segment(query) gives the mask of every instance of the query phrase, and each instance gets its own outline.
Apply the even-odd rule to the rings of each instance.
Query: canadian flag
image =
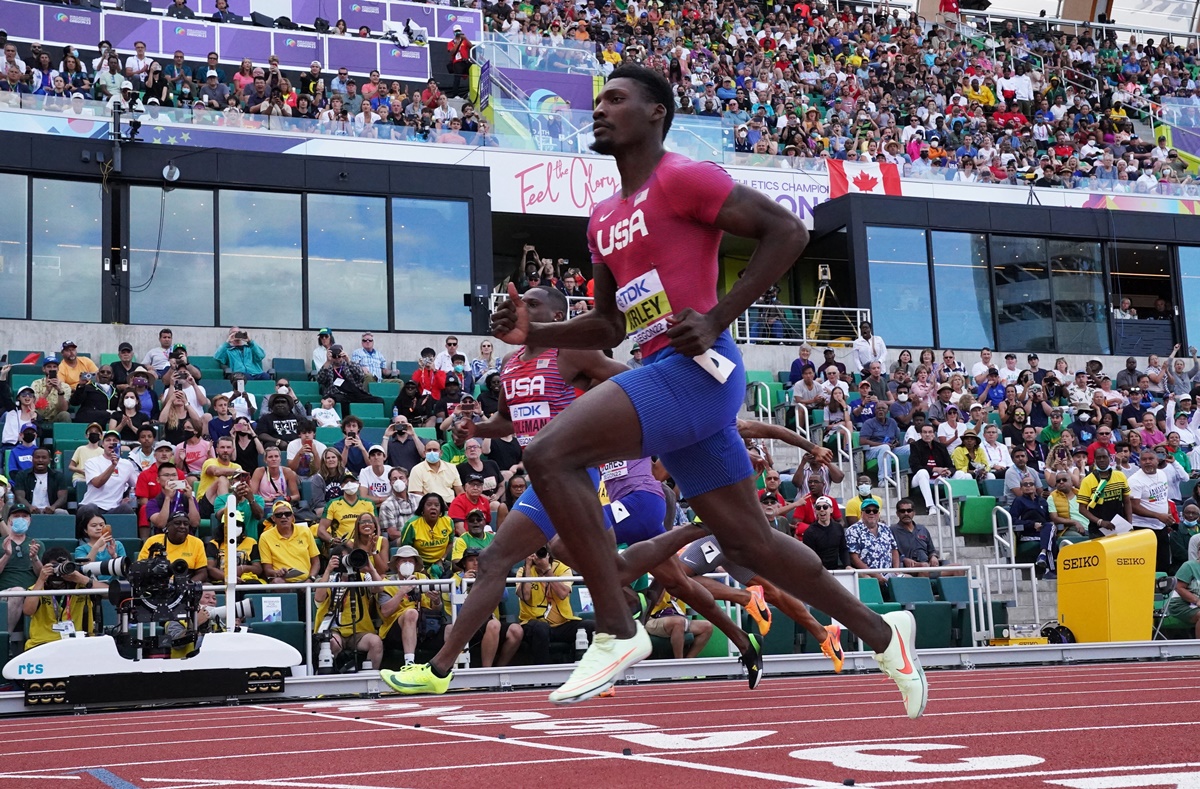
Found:
[[[827,164],[829,177],[830,199],[836,198],[849,193],[858,193],[896,195],[902,195],[902,189],[898,166],[894,164],[882,163],[848,164],[842,160],[828,159]]]

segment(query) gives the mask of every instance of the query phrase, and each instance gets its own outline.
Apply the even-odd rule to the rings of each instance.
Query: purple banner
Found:
[[[394,78],[425,81],[430,75],[429,53],[426,47],[411,46],[403,49],[387,42],[379,44],[379,60],[381,75],[384,80]]]
[[[43,22],[43,43],[49,42],[65,44],[85,42],[89,45],[93,45],[101,39],[100,30],[100,14],[71,7],[57,6],[42,6]],[[3,24],[7,25],[7,18]]]
[[[326,39],[327,52],[329,61],[328,67],[331,71],[344,67],[351,72],[360,73],[368,73],[378,67],[378,45],[376,40],[331,36]]]
[[[588,75],[556,73],[506,68],[500,71],[529,96],[529,109],[533,111],[555,111],[567,104],[572,110],[590,112],[594,106],[592,77]]]
[[[336,13],[336,3],[331,0],[292,0],[292,20],[298,24],[311,26],[316,18],[320,16],[328,20],[331,27],[336,24],[337,18],[334,14]]]
[[[105,16],[104,29],[104,38],[108,39],[118,51],[133,51],[135,42],[142,41],[146,44],[147,52],[153,55],[162,51],[160,36],[160,19],[137,15],[125,15],[110,13]]]
[[[438,6],[436,10],[436,34],[432,35],[437,38],[446,39],[453,39],[453,29],[454,25],[460,25],[464,34],[470,41],[475,42],[480,41],[482,24],[480,12],[457,8],[449,8]]]
[[[383,21],[387,20],[388,6],[387,2],[370,2],[366,0],[340,0],[339,5],[340,18],[346,21],[348,30],[353,36],[361,26],[366,25],[372,33],[379,34],[383,29]]]
[[[307,68],[313,60],[321,60],[321,49],[319,36],[291,31],[282,32],[274,31],[272,35],[273,54],[277,55],[282,66],[298,68]]]
[[[272,52],[271,30],[264,28],[257,28],[234,25],[223,25],[218,27],[218,36],[219,46],[218,51],[229,54],[236,53],[241,57],[251,58],[254,63],[265,64]]]
[[[436,24],[435,7],[429,5],[399,2],[391,2],[389,6],[390,20],[402,25],[411,19],[415,26],[425,28],[428,37],[433,38],[436,32]]]
[[[0,5],[0,19],[3,19],[3,24],[9,35],[14,38],[41,41],[41,15],[44,7],[37,4],[4,0]]]
[[[162,50],[172,52],[178,49],[190,58],[205,58],[209,51],[216,51],[216,31],[214,25],[169,19],[161,20],[162,32]]]

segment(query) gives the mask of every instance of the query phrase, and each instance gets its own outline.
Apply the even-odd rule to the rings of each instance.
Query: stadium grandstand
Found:
[[[1200,459],[1200,0],[920,0],[767,4],[734,0],[503,0],[434,5],[406,0],[0,0],[0,666],[0,724],[12,745],[0,786],[89,779],[106,786],[442,786],[482,767],[501,784],[621,785],[634,760],[640,783],[695,778],[753,786],[1196,786],[1196,764],[1154,747],[1163,705],[1200,702]],[[517,437],[462,440],[455,423],[488,420],[504,402],[500,372],[512,347],[491,336],[489,317],[513,289],[561,292],[569,321],[596,306],[588,217],[622,185],[615,159],[593,152],[593,104],[611,73],[630,63],[662,73],[675,96],[667,150],[710,163],[789,210],[811,233],[805,256],[731,325],[748,371],[742,417],[763,513],[772,528],[810,547],[843,586],[875,612],[911,611],[934,692],[925,719],[906,722],[859,634],[735,566],[716,566],[704,584],[735,624],[760,640],[768,692],[748,693],[735,641],[646,575],[631,585],[655,648],[607,697],[562,714],[543,694],[566,678],[594,636],[594,604],[581,576],[546,547],[511,568],[503,601],[458,658],[451,690],[512,691],[397,700],[379,674],[429,660],[443,645],[473,584],[478,560],[530,484]],[[73,729],[35,713],[120,709],[93,735],[116,759],[53,743]],[[720,243],[718,289],[727,294],[748,269],[754,245],[727,235]],[[110,638],[120,659],[57,663],[36,656]],[[287,752],[259,737],[236,744],[210,732],[267,727],[299,740]],[[673,528],[699,520],[660,463]],[[254,634],[263,662],[241,667],[222,636]],[[400,749],[411,759],[347,758],[342,748]],[[633,369],[644,364],[639,344],[625,340],[610,355]],[[204,742],[217,756],[193,772],[184,750]],[[1064,755],[1054,739],[1083,734],[1089,747]],[[821,737],[798,737],[786,723],[821,725]]]

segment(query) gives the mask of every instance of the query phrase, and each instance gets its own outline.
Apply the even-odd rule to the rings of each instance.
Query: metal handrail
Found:
[[[818,306],[757,302],[735,320],[734,339],[740,343],[765,343],[779,345],[799,345],[804,343],[847,344],[853,341],[862,322],[871,320],[870,310],[865,308]],[[755,334],[753,330],[761,310],[774,310],[780,313],[783,326],[779,337]],[[846,321],[844,335],[838,330],[821,333],[821,319],[826,315],[843,317]],[[815,331],[809,331],[812,326],[816,326]]]
[[[949,526],[950,538],[949,543],[951,560],[957,563],[957,548],[955,536],[956,530],[956,521],[953,504],[953,491],[948,478],[944,477],[940,477],[932,480],[934,503],[933,512],[938,532],[938,539],[941,544],[946,544],[943,528],[943,515]],[[939,498],[939,492],[945,488],[947,506],[943,506]]]
[[[848,486],[853,491],[857,476],[855,471],[852,435],[841,425],[834,426],[833,431],[835,438],[835,456],[834,461],[841,469],[843,461],[845,461],[844,476],[842,483],[843,489],[843,497],[847,499],[852,497],[844,495]]]
[[[891,490],[893,485],[895,486],[897,503],[903,497],[901,488],[900,467],[898,456],[888,448],[883,452],[878,461],[879,480],[884,499],[884,512],[894,512],[891,496]],[[894,474],[885,473],[885,466],[888,472],[894,470]]]
[[[985,575],[984,592],[987,603],[985,611],[989,625],[989,632],[994,632],[994,622],[992,614],[992,596],[990,578],[992,571],[996,571],[998,583],[998,594],[1003,594],[999,581],[1004,571],[1013,571],[1015,579],[1017,573],[1022,573],[1027,570],[1030,574],[1034,617],[1035,623],[1041,623],[1038,587],[1036,576],[1036,567],[1032,564],[988,564],[981,567]],[[1014,580],[1013,598],[1014,605],[1019,607],[1021,597],[1019,587]]]
[[[1001,506],[995,506],[992,511],[993,545],[997,564],[1002,564],[1001,546],[1008,551],[1009,559],[1015,568],[1017,557],[1017,546],[1012,516],[1007,509]],[[1002,577],[997,576],[998,593],[1003,594],[1003,588]],[[1002,536],[1002,530],[999,521],[1001,517],[1008,523],[1003,532],[1007,537]],[[1014,569],[1012,577],[1015,592],[1017,584],[1017,573]]]

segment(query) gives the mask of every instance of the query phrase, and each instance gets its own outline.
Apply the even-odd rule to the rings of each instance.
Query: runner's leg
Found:
[[[689,504],[717,539],[729,560],[752,570],[794,596],[808,601],[842,623],[878,653],[884,652],[892,641],[892,630],[882,618],[867,608],[828,573],[815,553],[801,542],[771,529],[756,504],[757,498],[753,477],[747,477],[737,482],[699,495],[689,496]],[[746,513],[757,513],[750,518]]]
[[[546,534],[529,518],[514,508],[492,542],[480,555],[475,581],[458,614],[453,632],[447,635],[441,649],[430,661],[431,667],[442,676],[453,669],[455,661],[472,636],[489,619],[502,598],[506,579],[513,566],[533,553],[546,542]]]
[[[594,603],[596,631],[624,639],[633,637],[637,630],[629,615],[621,589],[616,554],[611,548],[612,537],[605,535],[606,520],[588,469],[611,460],[641,458],[641,429],[638,414],[624,390],[610,379],[589,391],[547,424],[525,450],[523,461],[536,490],[553,492],[543,498],[542,503],[574,563],[572,567],[583,576]],[[596,429],[607,424],[610,429]]]

